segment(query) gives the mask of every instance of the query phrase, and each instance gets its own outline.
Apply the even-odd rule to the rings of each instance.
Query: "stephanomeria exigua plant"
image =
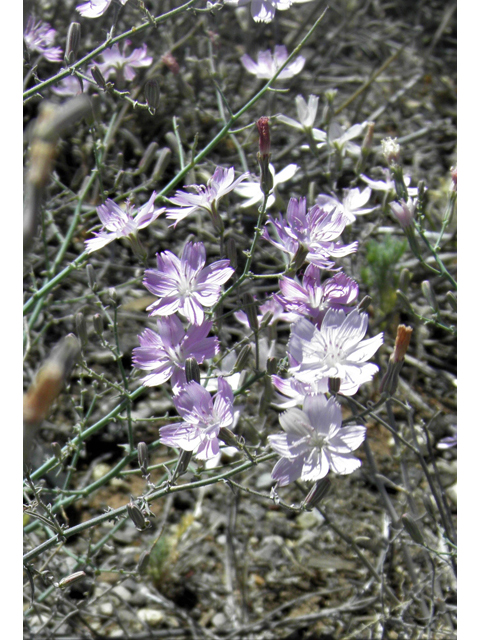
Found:
[[[175,3],[107,0],[77,0],[55,10],[41,2],[25,39],[25,122],[38,118],[26,132],[29,211],[34,213],[25,258],[25,416],[26,434],[25,519],[26,625],[31,636],[54,634],[79,622],[100,635],[136,635],[140,626],[162,624],[166,634],[268,638],[297,632],[319,633],[293,606],[302,565],[302,603],[319,609],[325,634],[362,635],[367,624],[373,635],[451,637],[455,630],[453,599],[455,568],[454,488],[442,486],[455,460],[454,363],[448,359],[455,332],[455,236],[456,170],[444,177],[430,150],[453,148],[445,118],[436,119],[434,99],[425,113],[412,88],[404,60],[423,59],[425,37],[402,42],[404,30],[383,10],[381,21],[368,3],[364,11],[327,9],[321,32],[307,25],[320,23],[318,4],[279,0],[184,1]],[[348,563],[324,574],[329,610],[322,609],[313,560],[347,554]],[[133,592],[128,615],[104,616],[119,604],[111,599],[112,582]],[[384,312],[371,272],[388,279],[391,306]],[[438,29],[419,5],[419,23],[442,40],[450,24]],[[361,42],[380,65],[365,78]],[[82,597],[81,615],[68,604],[74,581]],[[136,608],[139,575],[144,596],[156,606]],[[188,620],[181,611],[187,591],[196,603]],[[422,343],[409,326],[395,326],[398,318],[422,328]],[[405,247],[396,261],[384,259],[390,246]],[[291,612],[287,628],[277,618],[287,605]],[[59,62],[54,43],[66,50],[64,63]],[[231,558],[241,548],[242,572]],[[251,602],[265,602],[264,612],[247,606]],[[441,133],[430,146],[432,123]],[[271,585],[280,600],[271,609]],[[395,130],[401,140],[381,140]],[[61,331],[68,334],[48,353]],[[403,118],[415,103],[415,118]],[[407,358],[411,338],[416,358]],[[436,77],[428,87],[437,95]]]

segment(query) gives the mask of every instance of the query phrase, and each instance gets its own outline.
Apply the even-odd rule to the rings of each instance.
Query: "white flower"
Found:
[[[385,177],[385,181],[379,180],[375,181],[363,174],[360,176],[365,183],[372,189],[388,193],[391,197],[396,197],[395,183],[392,175],[390,169],[384,169]],[[410,175],[403,175],[404,183],[407,188],[408,195],[415,198],[418,194],[418,189],[413,187],[408,188],[411,181]]]
[[[378,370],[377,365],[365,362],[376,352],[383,342],[382,332],[371,339],[363,340],[368,327],[368,315],[354,310],[347,314],[342,310],[329,309],[326,314],[319,329],[305,318],[301,318],[291,327],[291,334],[287,348],[291,364],[290,372],[298,381],[311,383],[322,378],[338,378],[356,387],[355,392],[362,383],[369,381]]]
[[[281,114],[276,119],[298,130],[305,131],[310,131],[312,128],[317,114],[319,97],[312,95],[309,96],[308,105],[303,96],[299,95],[295,99],[298,117],[298,121]]]
[[[261,189],[260,182],[255,182],[244,182],[235,189],[235,193],[248,200],[241,205],[242,208],[246,208],[254,205],[263,202],[264,195]],[[270,164],[269,167],[273,177],[273,189],[267,200],[267,209],[272,207],[276,199],[275,190],[278,185],[291,179],[295,174],[299,168],[297,164],[289,164],[277,174],[272,164]]]
[[[283,45],[277,45],[272,56],[271,50],[259,51],[256,64],[246,53],[241,57],[241,61],[246,70],[255,75],[260,79],[271,79],[277,72],[280,67],[284,64],[288,57],[287,48]],[[280,80],[289,79],[298,74],[303,69],[306,59],[302,56],[298,56],[284,68],[277,78]]]
[[[328,401],[323,394],[305,396],[303,410],[293,408],[280,415],[279,420],[285,433],[268,436],[269,442],[273,449],[282,456],[273,469],[272,477],[280,487],[300,479],[307,481],[316,481],[326,476],[330,469],[337,474],[348,474],[360,467],[361,461],[353,456],[351,452],[358,448],[365,438],[367,428],[359,425],[342,427],[341,407],[332,396]]]
[[[236,7],[245,6],[251,2],[251,14],[255,22],[261,22],[270,23],[274,17],[276,9],[281,10],[286,10],[290,8],[293,3],[298,3],[308,2],[312,0],[224,0],[224,4]]]
[[[326,195],[319,195],[316,200],[316,203],[321,206],[333,205],[339,207],[343,212],[348,221],[347,226],[355,221],[357,215],[364,215],[369,213],[375,209],[375,207],[367,208],[363,208],[370,198],[372,190],[368,186],[362,191],[357,188],[346,190],[343,199],[343,203],[339,202],[334,197]]]

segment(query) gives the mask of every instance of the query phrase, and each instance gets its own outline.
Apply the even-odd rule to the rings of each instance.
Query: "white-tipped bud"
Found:
[[[81,36],[81,26],[78,22],[74,22],[70,24],[68,31],[65,50],[65,61],[67,65],[71,64],[75,61],[78,50],[79,45]]]
[[[137,446],[138,459],[139,467],[144,477],[148,475],[148,469],[149,459],[148,448],[145,442],[139,442]]]

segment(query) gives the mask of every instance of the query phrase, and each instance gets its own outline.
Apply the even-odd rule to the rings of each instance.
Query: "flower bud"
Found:
[[[167,166],[170,160],[171,151],[168,147],[164,147],[160,151],[151,176],[151,181],[157,181],[161,179]]]
[[[104,325],[103,324],[103,319],[101,315],[96,313],[93,317],[93,326],[95,331],[100,338],[104,337],[103,336]]]
[[[92,265],[89,263],[86,267],[87,277],[89,288],[94,292],[98,289],[97,283],[96,274],[94,269]]]
[[[451,168],[451,174],[452,180],[451,191],[457,192],[457,166]]]
[[[422,534],[416,522],[410,514],[403,514],[401,518],[402,523],[404,528],[410,536],[415,543],[424,545],[424,539]]]
[[[259,134],[259,153],[262,158],[266,157],[270,158],[271,152],[270,136],[269,125],[269,117],[261,117],[256,124]]]
[[[185,371],[187,383],[194,381],[200,384],[200,371],[198,363],[194,357],[188,357],[185,362]]]
[[[108,293],[110,300],[114,306],[116,306],[118,299],[118,295],[116,290],[113,286],[108,289]]]
[[[52,447],[53,454],[58,462],[62,462],[62,450],[60,445],[56,442],[52,442],[51,445],[51,449]]]
[[[244,307],[244,312],[246,313],[249,326],[251,330],[257,332],[259,328],[257,312],[255,301],[251,293],[247,292],[242,295],[242,300]]]
[[[291,272],[295,273],[302,267],[309,252],[308,248],[304,246],[304,245],[300,243],[298,248],[292,260],[288,270],[289,274]]]
[[[416,202],[409,198],[407,202],[401,200],[398,202],[394,202],[390,203],[390,207],[393,214],[404,230],[411,228],[414,218],[416,206]]]
[[[92,76],[96,83],[101,89],[106,90],[107,88],[107,83],[104,77],[99,68],[96,65],[92,66],[92,67],[90,71]]]
[[[437,300],[433,289],[430,282],[428,280],[421,282],[421,288],[427,302],[433,311],[437,314],[439,313],[439,309]]]
[[[136,567],[136,571],[140,574],[144,574],[146,572],[150,559],[151,552],[149,551],[143,551],[140,556]]]
[[[225,427],[221,427],[218,434],[218,438],[228,445],[234,447],[238,447],[238,443],[236,438],[232,431]]]
[[[356,308],[358,312],[363,313],[361,312],[366,312],[370,305],[372,301],[372,298],[368,295],[366,295],[358,304]]]
[[[388,165],[391,165],[398,162],[400,154],[400,146],[398,143],[396,138],[387,138],[383,140],[382,139],[381,143],[384,156]]]
[[[85,318],[82,312],[78,312],[75,317],[75,321],[76,331],[81,343],[84,347],[88,340],[87,328]]]
[[[361,148],[362,153],[365,157],[370,152],[372,145],[374,132],[375,124],[374,122],[367,122],[367,129]]]
[[[131,501],[131,502],[127,504],[127,511],[128,515],[134,524],[137,529],[142,531],[148,526],[149,522],[145,517],[139,507],[135,503]]]
[[[237,258],[237,252],[236,243],[233,237],[229,237],[226,242],[225,249],[227,259],[229,259],[231,268],[232,267],[235,271],[238,265]]]
[[[341,384],[341,379],[339,378],[329,378],[328,381],[328,388],[329,392],[333,395],[335,395],[339,392]]]
[[[331,487],[331,482],[329,478],[325,477],[316,482],[311,489],[303,501],[302,505],[306,510],[311,511],[318,504],[323,500],[330,491]]]
[[[269,166],[271,157],[270,148],[270,142],[269,119],[266,117],[261,117],[257,122],[257,127],[259,134],[259,153],[257,154],[260,170],[260,184],[263,194],[268,195],[272,190],[274,185],[273,176]]]
[[[392,395],[395,393],[398,385],[400,371],[403,365],[405,357],[410,341],[413,329],[404,325],[399,325],[397,329],[397,333],[394,350],[389,359],[387,370],[380,384],[380,392]]]
[[[148,146],[139,163],[137,170],[135,171],[135,175],[139,175],[147,171],[153,161],[159,147],[158,143],[156,141],[152,141]]]
[[[162,55],[161,60],[164,65],[176,76],[180,71],[179,65],[176,59],[170,51],[169,51]]]
[[[139,467],[142,472],[143,477],[148,475],[148,465],[149,461],[148,448],[145,442],[139,442],[137,446],[138,459]]]
[[[247,344],[242,347],[233,368],[233,372],[237,373],[246,370],[247,363],[250,358],[252,350],[250,344]]]
[[[57,583],[55,583],[55,586],[61,589],[66,589],[64,588],[71,586],[75,582],[80,580],[86,576],[86,573],[83,571],[78,571],[62,579]]]
[[[268,375],[272,375],[276,374],[278,365],[278,361],[276,357],[269,357],[267,360],[266,367],[266,371]]]
[[[151,79],[146,82],[144,89],[144,93],[146,101],[148,105],[148,110],[151,115],[154,115],[156,110],[160,104],[160,89],[157,80]]]
[[[272,311],[269,311],[263,315],[260,325],[260,329],[263,329],[269,325],[274,315]]]
[[[172,483],[180,476],[184,474],[187,470],[193,455],[193,451],[188,451],[182,450],[176,465],[171,481]]]
[[[75,61],[80,41],[81,33],[81,26],[78,22],[74,22],[70,24],[68,31],[65,50],[65,61],[67,65],[71,64]]]
[[[453,292],[449,291],[448,291],[446,295],[446,298],[451,307],[453,311],[457,312],[457,299]]]
[[[411,272],[407,268],[403,268],[400,273],[399,280],[399,288],[403,293],[407,293],[410,283],[412,276]]]

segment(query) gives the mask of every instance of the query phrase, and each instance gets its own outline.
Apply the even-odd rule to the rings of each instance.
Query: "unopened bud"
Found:
[[[98,289],[96,274],[94,269],[93,266],[89,263],[86,267],[87,277],[89,288],[94,292]]]
[[[148,146],[138,166],[138,168],[135,174],[138,175],[147,171],[153,161],[159,147],[158,143],[156,141],[152,141]]]
[[[410,341],[413,329],[404,325],[399,325],[397,329],[397,333],[394,350],[389,359],[387,370],[380,384],[380,392],[392,395],[395,393],[398,385],[400,371],[403,365],[405,357]]]
[[[248,360],[250,359],[252,350],[250,345],[248,344],[242,347],[233,368],[233,372],[237,373],[245,370],[247,365]]]
[[[403,268],[400,273],[399,280],[399,288],[403,291],[401,292],[407,293],[411,281],[412,275],[408,268]]]
[[[145,517],[139,507],[135,503],[131,501],[131,502],[127,504],[127,513],[137,529],[142,531],[148,526],[149,522]]]
[[[372,146],[374,132],[375,124],[374,122],[367,122],[367,130],[362,144],[361,149],[363,155],[367,155],[370,150]]]
[[[259,134],[259,152],[260,156],[269,158],[271,153],[270,135],[269,126],[269,117],[261,117],[256,124]]]
[[[341,379],[339,378],[329,378],[328,381],[328,387],[329,391],[332,395],[336,395],[339,392],[341,384]]]
[[[451,175],[452,181],[451,190],[455,192],[457,192],[457,176],[458,172],[457,170],[457,166],[451,168]]]
[[[54,585],[60,589],[64,589],[70,586],[74,583],[80,580],[86,576],[86,573],[83,571],[78,571],[60,580],[60,581]]]
[[[97,84],[101,89],[106,90],[107,88],[107,83],[102,73],[96,65],[92,66],[92,67],[90,71],[93,78]]]
[[[398,143],[396,138],[387,138],[381,141],[381,143],[384,157],[388,165],[398,162],[400,155],[400,146]]]
[[[162,55],[161,60],[164,65],[176,76],[180,70],[179,65],[176,59],[170,51],[169,51]]]
[[[78,22],[74,22],[70,24],[67,35],[65,51],[65,61],[67,65],[71,64],[75,61],[80,41],[81,33],[81,26]]]
[[[457,312],[457,299],[453,292],[449,291],[446,295],[446,298],[451,307],[453,311]]]
[[[148,448],[145,442],[139,442],[137,446],[138,459],[139,467],[142,472],[143,477],[148,475],[148,467],[149,461]]]
[[[329,478],[325,477],[315,483],[303,501],[302,505],[305,509],[309,511],[311,510],[324,499],[329,492],[331,488],[331,482]]]
[[[99,337],[102,337],[104,328],[102,315],[98,314],[93,315],[93,326],[95,331]]]
[[[424,545],[424,539],[422,534],[416,522],[410,514],[403,514],[401,518],[402,523],[404,528],[410,536],[415,543]]]
[[[164,147],[160,151],[152,173],[151,180],[153,181],[157,181],[161,179],[170,160],[171,151],[168,147]]]
[[[114,306],[116,306],[118,299],[118,295],[116,290],[114,287],[110,287],[108,291],[109,297]]]
[[[51,446],[53,453],[54,456],[58,462],[62,462],[62,450],[60,445],[56,442],[51,442]]]
[[[268,375],[273,375],[277,373],[278,361],[276,357],[271,357],[267,359],[266,367],[266,371]]]
[[[75,321],[76,331],[79,338],[83,347],[87,343],[88,337],[87,328],[85,318],[82,312],[78,312],[75,317]]]
[[[359,313],[366,312],[370,305],[372,301],[372,299],[369,295],[365,295],[359,303],[356,308]]]
[[[151,79],[146,82],[144,89],[144,93],[146,101],[148,105],[148,110],[151,115],[154,115],[156,110],[160,104],[160,89],[157,80]]]
[[[175,482],[176,478],[184,474],[187,470],[193,455],[193,451],[188,451],[182,450],[176,465],[171,481],[172,483]]]
[[[221,427],[218,434],[218,438],[228,445],[234,447],[238,447],[238,443],[236,438],[232,431],[225,427]]]
[[[427,280],[421,283],[421,288],[427,302],[434,312],[438,314],[439,310],[438,303],[433,289],[430,282]]]
[[[231,268],[232,267],[235,271],[238,265],[237,260],[237,251],[236,244],[235,240],[231,237],[229,237],[226,242],[225,249],[227,259],[229,259]]]
[[[404,292],[397,288],[396,293],[397,299],[401,304],[404,308],[406,310],[410,312],[411,312],[411,306],[410,302]]]
[[[274,315],[272,311],[269,311],[263,315],[260,325],[260,329],[263,329],[269,325]]]
[[[394,202],[390,203],[390,208],[394,216],[400,224],[405,231],[411,227],[414,219],[416,206],[414,201],[409,198],[407,202],[401,200],[398,202]]]
[[[146,572],[150,559],[151,552],[149,551],[143,551],[140,556],[137,564],[136,569],[139,574],[143,574]]]
[[[300,243],[298,248],[295,254],[289,267],[288,272],[292,272],[295,273],[302,267],[309,252],[309,249]]]
[[[194,381],[200,384],[200,371],[198,363],[194,357],[188,357],[185,362],[185,371],[187,383]]]
[[[253,297],[251,293],[247,292],[242,295],[242,300],[244,307],[244,312],[246,313],[249,326],[253,331],[257,332],[259,328],[258,320],[257,311],[256,305]]]

